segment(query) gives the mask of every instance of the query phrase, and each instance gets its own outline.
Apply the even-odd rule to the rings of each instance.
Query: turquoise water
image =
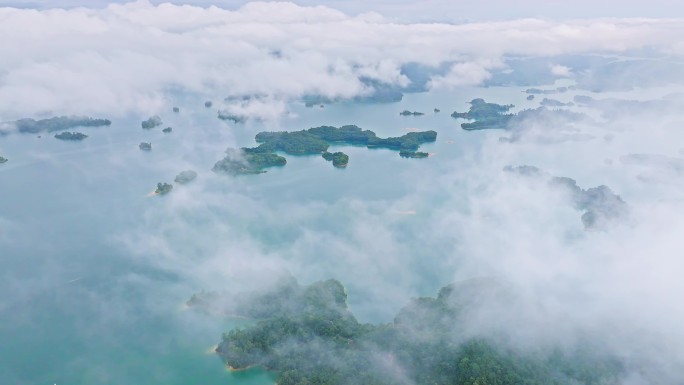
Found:
[[[361,105],[351,103],[311,108],[296,104],[290,106],[291,116],[276,123],[249,122],[245,125],[226,124],[191,97],[180,103],[181,114],[163,113],[164,126],[148,131],[140,130],[141,115],[115,119],[111,127],[78,129],[91,137],[80,143],[58,141],[52,137],[17,134],[0,137],[0,154],[11,160],[0,168],[0,374],[2,384],[273,384],[274,376],[258,369],[230,374],[209,348],[219,342],[222,332],[239,325],[237,321],[181,309],[184,301],[199,290],[243,290],[260,285],[258,278],[285,269],[304,281],[334,277],[346,283],[352,308],[364,321],[385,321],[408,296],[431,294],[451,279],[455,266],[438,263],[454,253],[456,240],[425,239],[419,231],[443,202],[460,189],[457,182],[448,192],[439,190],[440,176],[458,170],[466,159],[476,158],[483,141],[497,132],[464,133],[448,114],[467,109],[466,101],[483,96],[489,101],[527,105],[519,88],[464,89],[458,92],[408,95],[401,103]],[[287,156],[288,164],[262,175],[233,178],[215,175],[209,171],[228,146],[252,146],[255,132],[266,130],[296,130],[321,125],[357,124],[382,136],[399,136],[413,129],[438,131],[438,141],[421,148],[436,155],[422,160],[401,159],[395,151],[340,146],[351,158],[348,167],[340,171],[318,156]],[[198,171],[199,179],[189,186],[178,186],[166,197],[147,197],[159,181],[171,182],[176,174],[186,168]],[[403,263],[411,264],[411,275],[391,260],[393,254],[401,255]],[[405,109],[427,112],[424,117],[400,117],[399,112]],[[393,230],[391,234],[377,233],[372,221],[379,221]],[[136,148],[140,141],[151,141],[154,149],[148,153]],[[377,239],[377,245],[365,250],[367,238]],[[174,128],[172,135],[160,133],[166,125]]]

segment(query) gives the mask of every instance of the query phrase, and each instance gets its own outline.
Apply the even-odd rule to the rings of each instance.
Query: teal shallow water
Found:
[[[526,103],[520,89],[469,89],[458,93],[409,94],[402,103],[369,105],[341,104],[317,108],[291,105],[292,116],[276,124],[251,122],[243,126],[222,123],[211,110],[181,105],[181,114],[164,113],[165,125],[149,132],[139,128],[146,115],[114,120],[112,127],[78,129],[91,136],[82,143],[61,142],[47,135],[10,135],[0,138],[0,153],[11,161],[0,167],[0,356],[0,377],[2,384],[245,384],[272,384],[274,375],[258,370],[228,373],[217,356],[206,353],[235,322],[180,309],[183,302],[196,290],[234,288],[231,279],[210,279],[223,249],[239,250],[243,242],[253,248],[250,255],[267,255],[296,275],[313,279],[338,278],[348,284],[351,305],[364,320],[384,320],[397,309],[377,307],[378,294],[367,292],[366,277],[353,271],[349,254],[335,254],[317,244],[308,244],[307,237],[329,237],[331,242],[352,243],[364,230],[354,208],[358,206],[392,224],[395,233],[388,242],[397,252],[415,256],[413,275],[403,282],[393,282],[391,263],[384,276],[372,277],[415,294],[430,294],[449,280],[453,271],[434,262],[453,252],[453,246],[416,238],[416,231],[447,196],[439,191],[429,191],[434,178],[458,166],[461,159],[475,155],[484,137],[493,133],[464,133],[449,115],[454,110],[467,110],[466,100],[483,96],[495,102]],[[409,129],[438,130],[438,141],[422,148],[437,155],[423,160],[402,159],[393,151],[340,146],[351,158],[348,168],[339,171],[318,156],[288,157],[288,165],[257,176],[231,178],[215,175],[209,171],[228,145],[251,146],[257,131],[302,129],[320,125],[356,124],[384,136],[400,136]],[[195,184],[177,188],[167,197],[145,197],[161,181],[171,182],[177,172],[192,168],[201,174]],[[427,112],[424,117],[400,117],[399,112],[405,109]],[[140,141],[151,141],[154,149],[147,154],[136,147]],[[428,191],[425,201],[404,200],[422,190]],[[175,128],[170,135],[160,133],[166,125]],[[433,262],[424,263],[427,248]]]

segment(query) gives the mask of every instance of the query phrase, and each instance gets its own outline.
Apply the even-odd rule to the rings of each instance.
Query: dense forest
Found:
[[[510,301],[512,295],[505,285],[489,279],[473,280],[447,286],[441,289],[437,297],[415,298],[401,310],[390,324],[361,324],[348,309],[345,289],[337,280],[328,280],[301,287],[294,279],[286,279],[272,290],[230,297],[214,293],[196,295],[187,302],[191,306],[204,309],[221,309],[224,313],[249,317],[256,320],[255,324],[226,332],[216,350],[225,363],[232,368],[260,366],[278,373],[278,385],[306,384],[353,385],[391,384],[460,385],[553,385],[572,384],[601,385],[616,384],[623,369],[619,362],[588,342],[570,348],[566,346],[532,351],[507,344],[504,338],[482,335],[460,334],[461,326],[468,322],[473,308],[487,301]]]

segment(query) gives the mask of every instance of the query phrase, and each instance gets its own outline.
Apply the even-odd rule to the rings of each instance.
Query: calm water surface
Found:
[[[352,200],[378,205],[379,213],[392,201],[395,209],[417,213],[395,219],[398,239],[406,238],[404,246],[418,255],[430,246],[410,237],[413,232],[444,197],[436,190],[419,207],[402,205],[402,199],[444,172],[457,168],[462,157],[474,155],[489,132],[467,133],[448,114],[468,109],[466,102],[475,97],[522,107],[534,106],[518,88],[465,89],[458,92],[407,95],[401,103],[364,105],[346,104],[309,108],[297,104],[290,107],[291,116],[277,123],[249,122],[245,125],[227,124],[216,119],[215,111],[203,108],[200,100],[180,103],[180,114],[162,113],[165,125],[147,132],[139,127],[144,115],[115,120],[111,127],[76,129],[91,136],[81,143],[57,141],[49,134],[38,136],[18,134],[0,137],[0,154],[11,160],[0,169],[0,384],[60,384],[81,385],[104,384],[207,384],[273,384],[274,375],[258,370],[230,374],[210,349],[225,331],[240,325],[238,321],[183,310],[183,302],[195,291],[228,287],[228,281],[197,282],[194,268],[211,270],[205,259],[220,247],[211,241],[222,236],[221,225],[232,240],[246,239],[258,248],[257,253],[279,253],[296,246],[311,228],[344,238],[356,219],[345,210]],[[399,136],[413,129],[438,131],[438,141],[421,149],[436,155],[424,160],[401,159],[396,152],[345,146],[338,148],[351,156],[348,168],[339,171],[318,156],[288,157],[288,165],[262,175],[233,178],[214,175],[210,170],[228,145],[251,146],[256,132],[264,130],[296,130],[321,125],[356,124],[381,136]],[[326,259],[325,253],[313,248],[290,258],[316,263],[317,272],[306,275],[308,270],[293,268],[293,274],[320,278],[336,277],[348,284],[351,304],[370,320],[387,320],[364,307],[364,286],[336,270],[340,261]],[[452,274],[416,260],[416,277],[406,290],[431,295]],[[192,185],[178,186],[166,197],[145,197],[161,180],[169,182],[183,169],[194,169],[201,175]],[[432,245],[432,258],[453,252],[449,245]],[[399,112],[405,109],[427,112],[423,117],[400,117]],[[153,150],[145,153],[136,148],[141,141],[152,141]],[[148,232],[158,237],[136,239],[136,234]],[[161,134],[161,127],[173,126],[173,134]],[[155,239],[164,239],[164,246],[156,247]],[[316,215],[305,214],[307,208],[316,211]]]

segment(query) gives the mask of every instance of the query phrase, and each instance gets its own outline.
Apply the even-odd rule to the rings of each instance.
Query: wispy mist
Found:
[[[10,159],[1,165],[0,260],[8,266],[0,274],[0,312],[11,320],[0,329],[5,335],[42,329],[53,314],[76,320],[67,327],[70,333],[82,332],[77,341],[46,366],[52,374],[66,361],[74,373],[93,364],[78,355],[94,340],[119,353],[118,334],[130,329],[141,335],[136,354],[165,355],[173,344],[159,334],[198,329],[205,337],[221,328],[215,319],[194,314],[169,322],[168,311],[201,290],[237,293],[268,287],[285,272],[305,283],[334,278],[345,284],[351,310],[361,321],[388,322],[413,297],[434,296],[439,288],[457,281],[485,278],[505,287],[506,298],[484,295],[454,327],[454,341],[468,337],[501,338],[512,348],[527,353],[561,346],[571,351],[579,341],[591,340],[627,367],[623,384],[679,384],[684,367],[684,284],[681,278],[684,220],[683,44],[684,22],[680,19],[610,18],[558,21],[542,18],[453,23],[412,23],[401,16],[378,13],[391,6],[377,1],[373,7],[334,2],[329,6],[255,1],[229,9],[141,1],[87,8],[28,9],[28,1],[0,9],[0,127],[16,127],[17,119],[80,115],[112,119],[111,127],[83,127],[90,137],[80,144],[58,142],[50,135],[1,130],[0,155]],[[334,169],[319,157],[287,156],[288,164],[262,175],[230,177],[210,171],[228,148],[253,147],[256,132],[306,129],[314,126],[356,124],[386,137],[403,135],[410,130],[436,129],[438,141],[425,147],[433,155],[423,160],[402,159],[393,151],[340,145],[352,158],[347,170]],[[506,130],[464,131],[450,113],[466,111],[473,98],[516,106],[510,111],[527,117]],[[610,191],[627,208],[593,229],[582,216],[607,202],[580,205],[575,194],[548,182],[554,177],[573,178],[581,191]],[[130,362],[131,376],[97,354],[88,378],[95,383],[130,380],[146,370]],[[170,182],[181,170],[196,170],[198,178],[164,196],[145,197],[158,182]],[[20,382],[29,371],[25,352],[5,367],[0,363],[0,374]],[[145,338],[146,314],[168,328]],[[383,93],[404,95],[398,103],[364,103]],[[141,121],[160,114],[164,125],[142,131]],[[147,373],[156,381],[166,381],[162,362]],[[405,381],[402,370],[378,355],[375,359]],[[246,118],[244,122],[219,121],[218,113]],[[520,166],[536,167],[534,176],[509,170]],[[421,110],[426,116],[400,117],[403,109]],[[152,142],[149,154],[137,150],[140,141]],[[399,15],[409,6],[403,2],[395,7]],[[72,316],[87,307],[86,317]],[[43,336],[26,344],[35,347]]]

